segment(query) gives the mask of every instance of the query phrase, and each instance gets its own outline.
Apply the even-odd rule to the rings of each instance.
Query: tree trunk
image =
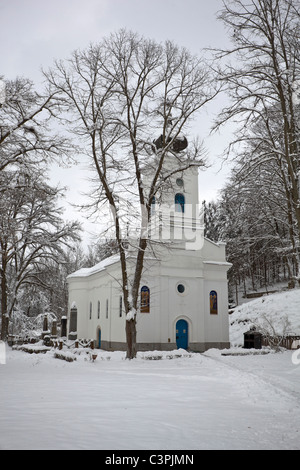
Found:
[[[9,322],[7,314],[7,285],[5,271],[3,268],[1,271],[1,317],[2,321],[1,330],[1,338],[3,341],[7,341],[8,331],[8,324]]]
[[[136,260],[135,272],[134,277],[132,289],[132,303],[133,311],[137,312],[138,307],[138,303],[140,284],[144,265],[144,261],[145,251],[147,247],[147,241],[142,232],[142,236],[140,239],[138,252]],[[137,350],[136,339],[137,334],[136,331],[136,318],[126,321],[127,354],[127,358],[132,359],[136,357]]]
[[[136,320],[135,318],[130,320],[126,320],[126,328],[127,348],[127,353],[126,358],[129,359],[133,359],[135,358],[137,353],[136,334]]]

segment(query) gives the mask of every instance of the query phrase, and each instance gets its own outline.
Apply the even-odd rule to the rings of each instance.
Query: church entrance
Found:
[[[188,347],[188,324],[186,320],[181,319],[177,321],[176,326],[176,344],[178,349],[187,349]]]

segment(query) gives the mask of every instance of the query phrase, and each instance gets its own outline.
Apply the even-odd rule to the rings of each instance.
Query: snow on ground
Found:
[[[219,350],[210,350],[203,354],[188,354],[184,352],[140,354],[137,359],[128,362],[122,352],[111,353],[98,351],[98,357],[94,363],[81,355],[72,363],[54,358],[52,350],[44,354],[30,354],[8,348],[6,365],[0,365],[0,449],[72,449],[145,450],[250,449],[300,449],[300,365],[293,364],[291,351],[267,355],[223,356]]]
[[[295,289],[270,295],[267,295],[244,304],[234,309],[233,314],[229,316],[230,326],[230,339],[231,345],[236,346],[243,345],[244,341],[243,334],[253,326],[260,327],[266,327],[271,333],[270,325],[267,324],[266,319],[270,322],[278,334],[284,333],[294,335],[292,334],[300,335],[300,289]]]
[[[139,353],[137,359],[131,361],[125,360],[125,353],[97,351],[98,357],[93,363],[86,353],[63,351],[64,358],[77,361],[69,362],[54,357],[54,349],[42,354],[32,354],[7,348],[6,364],[0,366],[0,449],[26,450],[49,449],[159,450],[246,449],[300,449],[300,350],[274,353],[267,349],[259,350],[244,350],[238,347],[221,351],[212,349],[203,354],[189,353],[184,351]],[[300,333],[300,289],[256,299],[237,308],[230,317],[230,338],[233,346],[243,345],[243,333],[260,321],[264,314],[278,330],[282,327],[286,313],[289,318],[291,332]]]

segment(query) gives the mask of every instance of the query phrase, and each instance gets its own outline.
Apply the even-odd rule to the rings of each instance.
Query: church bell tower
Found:
[[[195,240],[199,246],[199,241],[203,231],[200,216],[200,210],[198,188],[198,167],[192,164],[188,165],[188,158],[186,158],[186,153],[188,146],[188,142],[186,137],[182,135],[178,135],[174,140],[166,130],[167,139],[166,145],[171,143],[169,151],[165,154],[163,168],[163,172],[170,175],[165,185],[163,185],[160,191],[156,196],[153,205],[151,227],[151,238],[157,238],[163,241],[169,241],[177,246],[191,248]],[[153,149],[156,153],[160,152],[164,145],[164,137],[162,135],[153,142]],[[172,122],[170,119],[169,124],[169,128],[171,128]]]

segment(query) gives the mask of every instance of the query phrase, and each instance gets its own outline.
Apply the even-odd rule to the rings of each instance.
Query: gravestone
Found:
[[[61,337],[66,338],[67,336],[67,317],[65,316],[64,315],[61,319]]]
[[[73,307],[75,308],[71,308],[70,317],[70,324],[68,340],[76,340],[77,338],[77,308]]]
[[[46,338],[45,337],[45,336],[49,336],[50,334],[50,332],[48,328],[48,315],[46,314],[44,315],[43,324],[42,339]]]
[[[51,334],[51,336],[52,338],[56,338],[57,336],[57,321],[55,318],[52,323]]]

